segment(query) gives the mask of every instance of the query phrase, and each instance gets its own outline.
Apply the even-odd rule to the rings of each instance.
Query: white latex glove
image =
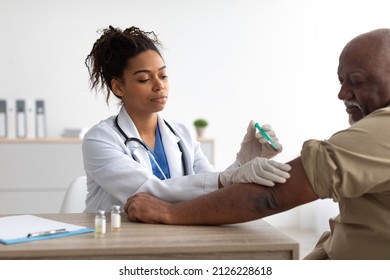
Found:
[[[281,163],[273,160],[257,157],[242,166],[237,168],[233,170],[227,170],[220,173],[220,181],[224,187],[234,183],[253,183],[260,184],[266,186],[271,187],[275,185],[275,183],[285,183],[286,179],[290,178],[290,174],[287,172],[291,170],[291,165]]]
[[[272,158],[283,150],[282,145],[279,143],[274,130],[272,130],[271,126],[267,124],[261,127],[268,133],[270,137],[277,145],[278,149],[274,149],[267,141],[261,133],[259,132],[256,133],[257,130],[254,126],[254,122],[255,121],[251,120],[247,129],[247,132],[242,141],[240,151],[237,153],[236,160],[240,166],[251,160],[256,157]]]

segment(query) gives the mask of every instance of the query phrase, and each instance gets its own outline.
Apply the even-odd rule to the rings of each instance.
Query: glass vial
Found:
[[[103,210],[99,210],[96,215],[95,218],[95,238],[104,238],[106,233],[106,224],[105,211]]]
[[[113,232],[118,231],[120,230],[121,224],[120,206],[118,205],[114,205],[112,206],[111,217],[111,229]]]

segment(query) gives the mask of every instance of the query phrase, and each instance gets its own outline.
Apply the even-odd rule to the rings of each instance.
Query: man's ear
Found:
[[[121,97],[124,95],[123,90],[122,81],[116,78],[113,78],[111,81],[111,88],[115,95]]]

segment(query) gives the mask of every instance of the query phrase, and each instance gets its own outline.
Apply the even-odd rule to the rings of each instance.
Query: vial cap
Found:
[[[113,210],[119,211],[120,210],[120,206],[118,205],[113,205],[112,207],[112,211]]]
[[[102,216],[105,215],[105,211],[103,210],[98,210],[97,214]]]

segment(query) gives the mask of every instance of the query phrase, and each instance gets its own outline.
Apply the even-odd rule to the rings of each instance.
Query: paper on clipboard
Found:
[[[84,233],[93,232],[93,230],[85,227],[56,221],[31,215],[17,215],[15,216],[9,216],[0,218],[0,243],[7,244],[12,244],[31,241],[62,237],[67,236]],[[59,229],[64,229],[65,231],[60,233],[54,234],[49,234],[31,237],[27,236],[32,233],[51,231]]]

